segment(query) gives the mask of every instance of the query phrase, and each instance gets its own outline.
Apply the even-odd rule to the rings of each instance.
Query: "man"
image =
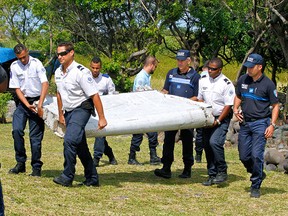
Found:
[[[71,186],[75,175],[76,156],[77,154],[84,168],[85,180],[81,185],[92,186],[99,186],[99,180],[96,168],[93,164],[93,160],[88,148],[85,131],[85,127],[92,113],[95,116],[95,107],[99,117],[97,130],[102,129],[107,125],[103,110],[102,103],[99,96],[97,88],[91,73],[88,69],[74,61],[74,45],[70,42],[63,42],[58,45],[57,50],[58,59],[61,65],[55,72],[55,80],[57,87],[57,98],[59,117],[59,122],[66,126],[66,130],[64,138],[64,170],[59,177],[55,177],[53,181],[57,184],[68,187]]]
[[[236,89],[236,96],[234,102],[233,112],[240,122],[240,129],[238,137],[238,147],[240,159],[249,174],[251,173],[250,181],[251,181],[251,192],[250,196],[256,198],[260,198],[260,187],[266,175],[263,171],[264,157],[264,152],[267,138],[272,137],[277,119],[279,114],[279,107],[276,88],[273,82],[263,74],[265,63],[261,55],[253,53],[248,58],[244,65],[247,69],[247,73],[239,78]],[[242,110],[238,111],[240,104]]]
[[[115,91],[115,86],[112,80],[108,74],[103,74],[100,72],[102,68],[102,62],[100,58],[98,57],[94,57],[90,63],[91,72],[95,82],[97,83],[98,94],[101,95],[113,94]],[[117,165],[117,161],[114,156],[112,148],[108,145],[108,143],[106,139],[106,137],[97,137],[95,138],[94,147],[94,164],[97,168],[99,166],[99,162],[102,157],[103,153],[108,156],[109,160],[109,163],[113,165]]]
[[[163,94],[169,94],[192,99],[193,100],[197,100],[198,90],[198,86],[200,75],[189,65],[191,64],[190,51],[188,50],[179,50],[176,57],[178,64],[178,68],[171,69],[167,74],[164,86],[162,90]],[[160,169],[156,169],[154,172],[156,176],[164,178],[171,178],[171,167],[174,157],[175,137],[177,133],[177,130],[173,131],[165,131],[165,135],[163,149],[163,156],[161,160],[164,166]],[[191,168],[194,164],[193,149],[193,129],[186,129],[180,131],[180,135],[182,142],[182,151],[184,166],[183,172],[179,176],[179,178],[191,178]]]
[[[13,115],[12,125],[13,129],[12,133],[14,141],[15,156],[17,163],[15,167],[9,170],[9,173],[16,174],[26,172],[26,168],[25,164],[27,159],[26,151],[24,141],[24,132],[26,125],[28,119],[29,122],[29,133],[32,156],[31,162],[32,170],[31,176],[41,176],[41,168],[43,164],[41,160],[41,153],[42,141],[44,133],[44,122],[41,117],[43,116],[43,110],[42,105],[48,90],[48,86],[49,86],[46,75],[46,71],[41,62],[37,59],[29,56],[29,52],[25,45],[21,44],[17,44],[14,48],[14,52],[18,59],[11,64],[11,73],[9,87],[16,90],[15,92],[19,100],[19,102]],[[36,106],[34,102],[38,101]]]
[[[206,103],[212,105],[212,113],[215,119],[213,124],[211,127],[203,128],[202,134],[203,138],[204,149],[206,156],[208,173],[209,177],[208,180],[202,183],[205,186],[210,186],[214,184],[218,184],[226,181],[228,176],[227,175],[227,165],[225,160],[224,145],[232,113],[231,107],[233,104],[235,94],[235,90],[233,85],[231,81],[222,73],[223,61],[217,57],[210,60],[208,66],[208,72],[209,76],[203,76],[199,83],[199,89],[198,100]]]
[[[195,153],[196,151],[195,159],[196,163],[201,163],[202,159],[202,155],[204,147],[203,144],[203,138],[202,134],[203,134],[202,130],[204,129],[200,128],[197,128],[196,130],[195,147]],[[202,71],[200,75],[201,77],[209,75],[208,74],[208,67],[209,61],[207,60],[202,67]]]
[[[155,57],[149,56],[145,59],[143,69],[137,74],[134,80],[133,91],[139,91],[152,90],[150,79],[151,81],[151,76],[154,72],[157,67],[157,60]],[[128,164],[133,165],[143,165],[137,161],[136,156],[136,151],[140,151],[140,146],[142,142],[143,138],[143,134],[133,134],[132,137],[128,162]],[[150,152],[150,163],[151,165],[155,165],[160,164],[161,160],[160,159],[157,155],[156,148],[158,144],[158,133],[156,132],[148,132],[150,133],[146,133],[148,137],[149,146]]]

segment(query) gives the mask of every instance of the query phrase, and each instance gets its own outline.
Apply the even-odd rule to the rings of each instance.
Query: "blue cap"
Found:
[[[179,60],[186,60],[189,56],[190,58],[190,51],[188,50],[180,50],[177,52],[176,59]]]
[[[249,55],[245,63],[244,64],[245,67],[250,68],[254,67],[256,65],[263,65],[264,61],[263,57],[261,55],[254,53],[253,53]]]

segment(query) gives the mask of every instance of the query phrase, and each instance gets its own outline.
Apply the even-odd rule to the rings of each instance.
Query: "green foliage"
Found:
[[[12,99],[12,97],[11,93],[0,93],[0,116],[1,120],[0,123],[6,122],[5,121],[5,116],[8,110],[8,101]]]

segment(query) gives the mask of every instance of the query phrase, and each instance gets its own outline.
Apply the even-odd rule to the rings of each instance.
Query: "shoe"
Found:
[[[183,174],[181,174],[177,177],[182,178],[191,178],[191,168],[189,169],[185,169],[185,167],[182,173]]]
[[[99,165],[100,159],[96,158],[94,158],[93,161],[93,163],[95,167],[99,167]]]
[[[150,165],[157,165],[161,164],[161,158],[157,156],[153,157],[150,157]]]
[[[41,177],[41,169],[33,169],[31,174],[28,175],[30,176]]]
[[[163,169],[155,169],[154,173],[156,176],[168,179],[171,178],[172,174],[171,175],[171,171],[166,171],[162,168]]]
[[[214,180],[213,178],[213,183],[215,184],[219,184],[225,182],[226,181],[228,177],[227,173],[223,172],[221,172],[217,174],[215,178]]]
[[[202,182],[202,185],[206,186],[210,186],[214,184],[213,181],[215,178],[215,176],[209,176],[209,179],[208,177],[207,181]]]
[[[252,188],[251,189],[250,197],[255,198],[259,198],[260,196],[260,189]]]
[[[14,168],[10,169],[8,173],[13,174],[23,173],[27,171],[26,170],[25,163],[18,162]]]
[[[135,159],[137,158],[133,159],[131,157],[128,161],[128,164],[131,165],[144,165],[142,164]]]
[[[118,163],[115,157],[109,159],[109,163],[112,165],[117,165]]]
[[[55,177],[53,180],[53,182],[55,182],[57,184],[67,187],[71,187],[72,185],[72,181],[65,179],[61,174],[59,177]]]
[[[84,186],[91,187],[89,186],[94,187],[99,187],[100,185],[99,186],[99,181],[85,180],[85,181],[79,184],[79,186]]]
[[[202,155],[201,154],[197,154],[196,153],[195,158],[196,163],[201,163],[202,159]]]

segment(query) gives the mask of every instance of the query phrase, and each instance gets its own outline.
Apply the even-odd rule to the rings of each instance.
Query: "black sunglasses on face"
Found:
[[[59,56],[64,56],[68,54],[71,50],[67,50],[59,53],[57,53],[57,57],[58,56],[61,55]]]
[[[215,71],[219,69],[220,68],[216,68],[208,67],[208,71],[209,70]]]

